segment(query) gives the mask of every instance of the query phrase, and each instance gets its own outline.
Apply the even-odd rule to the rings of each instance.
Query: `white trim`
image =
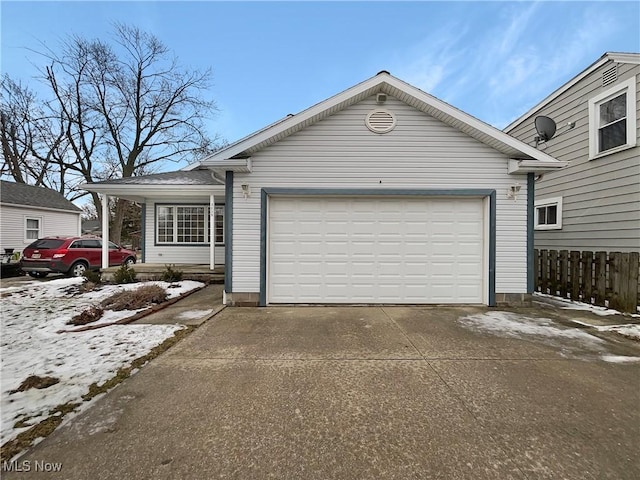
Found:
[[[216,267],[216,207],[216,201],[212,193],[209,199],[209,240],[213,238],[213,242],[209,241],[209,269],[212,270]]]
[[[24,214],[24,225],[23,232],[24,242],[29,244],[38,239],[43,237],[44,221],[44,217],[41,216],[29,215]],[[38,223],[38,227],[37,236],[34,238],[28,238],[27,234],[27,230],[35,230],[33,229],[28,229],[28,220],[36,220]]]
[[[589,160],[599,158],[629,148],[635,147],[637,143],[636,132],[636,75],[626,80],[617,84],[588,100],[589,128]],[[599,125],[598,120],[599,116],[597,110],[599,105],[626,92],[626,106],[627,110],[626,117],[626,124],[627,138],[625,144],[600,152],[599,153],[598,136]]]
[[[506,126],[503,130],[507,132],[514,128],[538,111],[540,110],[583,79],[610,61],[618,63],[640,64],[640,54],[634,53],[625,53],[607,52],[601,57],[584,70],[569,81],[557,89],[525,113]]]
[[[550,171],[554,171],[569,165],[569,161],[543,162],[536,160],[525,160],[509,159],[508,164],[508,173],[511,174],[534,173],[541,173]]]
[[[76,210],[67,210],[55,208],[29,205],[3,202],[0,202],[0,206],[23,208],[35,210],[49,211],[53,212],[75,214],[80,216],[84,212]]]
[[[562,219],[563,197],[550,197],[552,198],[541,199],[535,201],[534,215],[534,226],[535,230],[558,230],[562,229]],[[542,207],[555,206],[553,205],[557,206],[556,213],[556,224],[544,224],[540,225],[538,222],[538,209]]]

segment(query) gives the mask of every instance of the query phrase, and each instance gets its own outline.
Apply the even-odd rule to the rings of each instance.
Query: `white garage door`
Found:
[[[272,303],[382,303],[413,304],[436,303],[483,303],[484,268],[483,255],[483,200],[478,198],[354,197],[270,197],[269,204],[267,286],[267,302]]]

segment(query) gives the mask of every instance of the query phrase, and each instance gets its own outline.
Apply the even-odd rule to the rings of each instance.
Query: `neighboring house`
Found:
[[[548,141],[540,143],[539,149],[560,160],[569,162],[569,167],[556,171],[546,173],[535,182],[535,244],[537,249],[621,252],[640,252],[640,148],[638,144],[640,111],[640,54],[606,53],[594,63],[505,128],[505,132],[527,143],[533,143],[537,134],[534,125],[535,117],[548,116],[558,125],[558,134]],[[568,123],[576,124],[574,128],[568,129]]]
[[[296,115],[289,116],[221,150],[182,171],[167,175],[167,185],[148,186],[153,176],[130,179],[136,185],[92,184],[84,187],[103,194],[135,198],[146,205],[146,248],[152,248],[154,261],[182,260],[180,236],[198,229],[199,219],[178,210],[181,203],[200,208],[217,201],[218,192],[224,191],[225,303],[233,305],[368,303],[409,304],[494,304],[506,301],[522,302],[533,290],[533,199],[527,193],[536,175],[566,165],[383,71],[375,76]],[[170,176],[190,174],[208,180],[208,184],[189,185]],[[206,250],[201,250],[188,261],[207,263]],[[211,175],[224,180],[224,187],[217,187]],[[206,246],[207,234],[198,238]],[[188,197],[200,194],[199,201]]]
[[[58,192],[47,188],[6,181],[0,181],[0,216],[1,220],[0,241],[0,248],[3,252],[7,249],[13,249],[17,252],[22,250],[36,239],[47,236],[78,236],[81,231],[81,209],[77,207]]]

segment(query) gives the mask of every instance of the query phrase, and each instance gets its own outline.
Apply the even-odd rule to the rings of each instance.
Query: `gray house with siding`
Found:
[[[506,301],[521,301],[533,292],[533,198],[531,192],[535,176],[562,168],[567,164],[500,131],[384,71],[297,114],[289,116],[242,139],[179,172],[85,185],[89,191],[136,200],[144,204],[146,262],[217,264],[220,258],[211,239],[223,230],[225,278],[224,300],[227,305],[314,304],[495,304]],[[211,213],[221,204],[221,222]]]
[[[75,236],[80,235],[81,227],[81,210],[61,194],[51,189],[2,180],[0,184],[0,250],[12,249],[17,252],[22,250],[36,239],[46,236]]]
[[[638,252],[640,248],[640,146],[638,142],[640,127],[640,53],[606,53],[602,57],[505,128],[505,132],[526,143],[532,144],[537,134],[534,125],[535,117],[548,116],[559,126],[556,136],[538,146],[541,151],[569,164],[566,168],[537,176],[535,184],[535,245],[537,249],[560,250]],[[571,122],[575,127],[567,128]]]

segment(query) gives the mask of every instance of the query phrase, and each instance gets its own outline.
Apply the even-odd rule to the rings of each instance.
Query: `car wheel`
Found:
[[[69,275],[73,277],[79,277],[83,276],[87,269],[87,265],[83,262],[76,262],[78,263],[74,263],[69,271]]]
[[[45,278],[48,274],[48,272],[28,272],[28,275],[34,278]]]
[[[128,257],[124,262],[127,267],[132,267],[136,262],[135,258],[131,257]]]

